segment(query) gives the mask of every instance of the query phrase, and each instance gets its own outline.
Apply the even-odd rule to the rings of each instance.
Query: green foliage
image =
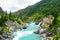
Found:
[[[60,21],[60,16],[59,17],[58,15],[57,20]]]
[[[11,31],[7,28],[3,26],[2,29],[3,31],[7,33]]]
[[[45,15],[37,13],[33,14],[30,18],[29,16],[28,21],[31,21],[29,22],[33,21],[32,22],[35,21],[39,20],[40,18],[44,18],[45,16]]]
[[[4,26],[6,21],[8,20],[7,16],[6,15],[8,14],[4,14],[0,16],[0,26]]]
[[[60,34],[56,34],[55,37],[56,40],[58,40],[60,38]]]
[[[39,17],[38,16],[41,16],[40,18],[42,18],[41,13],[43,16],[53,15],[54,17],[57,18],[58,15],[60,15],[60,0],[42,0],[41,2],[36,3],[35,5],[33,5],[21,10],[19,10],[17,12],[13,13],[13,15],[16,15],[18,17],[22,19],[23,18],[24,21],[26,21],[27,20],[28,21],[28,20],[35,21],[38,19],[39,20]],[[36,14],[38,15],[37,17],[35,16],[34,18],[33,15],[36,15]],[[56,22],[54,22],[54,25]],[[39,14],[39,15],[38,14]],[[55,21],[56,21],[56,20]]]
[[[37,3],[34,5],[28,7],[24,9],[18,11],[12,14],[10,11],[10,14],[6,14],[6,12],[2,12],[4,11],[0,8],[0,26],[3,26],[1,27],[5,26],[5,22],[8,20],[11,20],[16,21],[21,24],[23,24],[25,22],[30,21],[31,22],[32,21],[33,22],[45,17],[48,17],[49,15],[53,15],[48,18],[52,17],[53,19],[55,20],[51,20],[51,24],[47,25],[46,23],[45,25],[48,29],[48,25],[49,27],[51,32],[55,35],[56,35],[56,39],[58,39],[60,37],[60,33],[59,35],[57,31],[58,26],[60,29],[60,0],[42,0],[42,1]],[[5,31],[7,30],[5,29],[4,29]],[[55,18],[53,18],[53,17],[54,17]]]
[[[15,20],[20,24],[21,24],[25,23],[20,19]]]
[[[44,25],[46,29],[49,28],[49,24],[44,24]]]

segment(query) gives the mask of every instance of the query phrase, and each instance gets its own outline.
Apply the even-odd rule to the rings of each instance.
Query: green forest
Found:
[[[13,13],[10,11],[9,15],[6,10],[6,12],[2,10],[1,6],[0,9],[0,31],[4,31],[8,32],[10,31],[5,31],[10,29],[6,29],[6,25],[5,22],[9,20],[16,21],[20,24],[22,24],[26,22],[36,22],[41,19],[49,16],[50,14],[52,18],[53,15],[54,19],[52,23],[52,24],[49,25],[49,28],[51,29],[49,29],[52,33],[52,35],[53,33],[56,38],[56,40],[58,40],[60,37],[60,0],[42,0],[42,1],[35,4],[36,5],[28,6],[27,8],[20,10],[16,11],[18,12],[13,12]],[[1,36],[1,32],[0,34]],[[7,30],[4,30],[5,29]],[[57,31],[57,29],[58,29],[58,30]]]

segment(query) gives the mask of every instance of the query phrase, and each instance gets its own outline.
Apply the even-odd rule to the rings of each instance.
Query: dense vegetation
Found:
[[[34,5],[28,7],[24,9],[20,10],[14,13],[16,14],[13,14],[20,18],[23,18],[21,19],[25,22],[30,21],[36,21],[40,19],[48,16],[51,15],[54,17],[54,21],[53,21],[51,26],[50,24],[50,30],[54,35],[56,38],[56,40],[58,40],[59,37],[60,39],[60,30],[59,32],[60,28],[60,0],[43,0],[39,2]],[[58,30],[57,31],[57,29],[58,29]]]
[[[21,23],[26,22],[30,22],[39,21],[37,20],[41,19],[45,17],[49,17],[47,16],[52,15],[54,17],[54,21],[52,23],[49,27],[51,32],[53,33],[56,38],[56,40],[58,40],[59,37],[60,39],[60,0],[43,0],[39,2],[34,5],[30,6],[26,8],[13,13],[13,15],[10,11],[10,14],[7,14],[7,12],[4,12],[0,7],[0,27],[6,27],[5,22],[8,20],[16,21],[21,24]]]
[[[9,20],[15,22],[15,21],[19,23],[20,24],[24,23],[21,21],[22,20],[13,15],[12,15],[11,11],[8,15],[8,13],[3,11],[1,7],[0,8],[0,35],[6,32],[7,33],[11,32],[7,27],[6,22]]]

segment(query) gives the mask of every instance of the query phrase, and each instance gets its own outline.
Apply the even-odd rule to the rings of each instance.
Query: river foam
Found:
[[[13,39],[14,40],[18,40],[18,38],[25,36],[27,36],[33,33],[35,31],[33,30],[29,31],[24,31],[26,32],[18,31],[13,34],[16,35]]]
[[[19,38],[21,38],[25,36],[28,36],[34,34],[34,30],[39,26],[34,23],[30,23],[28,28],[26,29],[20,30],[19,32],[19,30],[13,33],[14,37],[13,40],[19,40]]]

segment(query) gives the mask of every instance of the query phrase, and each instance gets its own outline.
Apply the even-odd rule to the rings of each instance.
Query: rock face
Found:
[[[13,38],[13,32],[19,30],[25,29],[29,26],[28,25],[27,23],[22,24],[18,24],[16,21],[14,22],[10,20],[9,20],[5,23],[7,27],[8,30],[9,28],[10,32],[9,33],[5,33],[5,31],[2,35],[4,36],[1,36],[1,40],[12,40]]]
[[[36,29],[34,33],[39,34],[44,38],[41,40],[49,40],[52,34],[49,30],[48,28],[50,27],[46,28],[45,25],[46,24],[51,24],[54,18],[43,18],[40,22],[39,20],[38,26],[39,24],[39,28]],[[49,37],[49,38],[48,39],[48,37]]]
[[[9,33],[2,31],[3,32],[0,36],[0,40],[8,40],[6,39],[11,40],[12,40],[13,36],[11,32]]]
[[[20,30],[24,28],[27,28],[28,24],[26,23],[22,24],[18,24],[15,20],[15,22],[9,20],[6,22],[7,28],[8,28],[13,31],[13,30],[20,29]]]

